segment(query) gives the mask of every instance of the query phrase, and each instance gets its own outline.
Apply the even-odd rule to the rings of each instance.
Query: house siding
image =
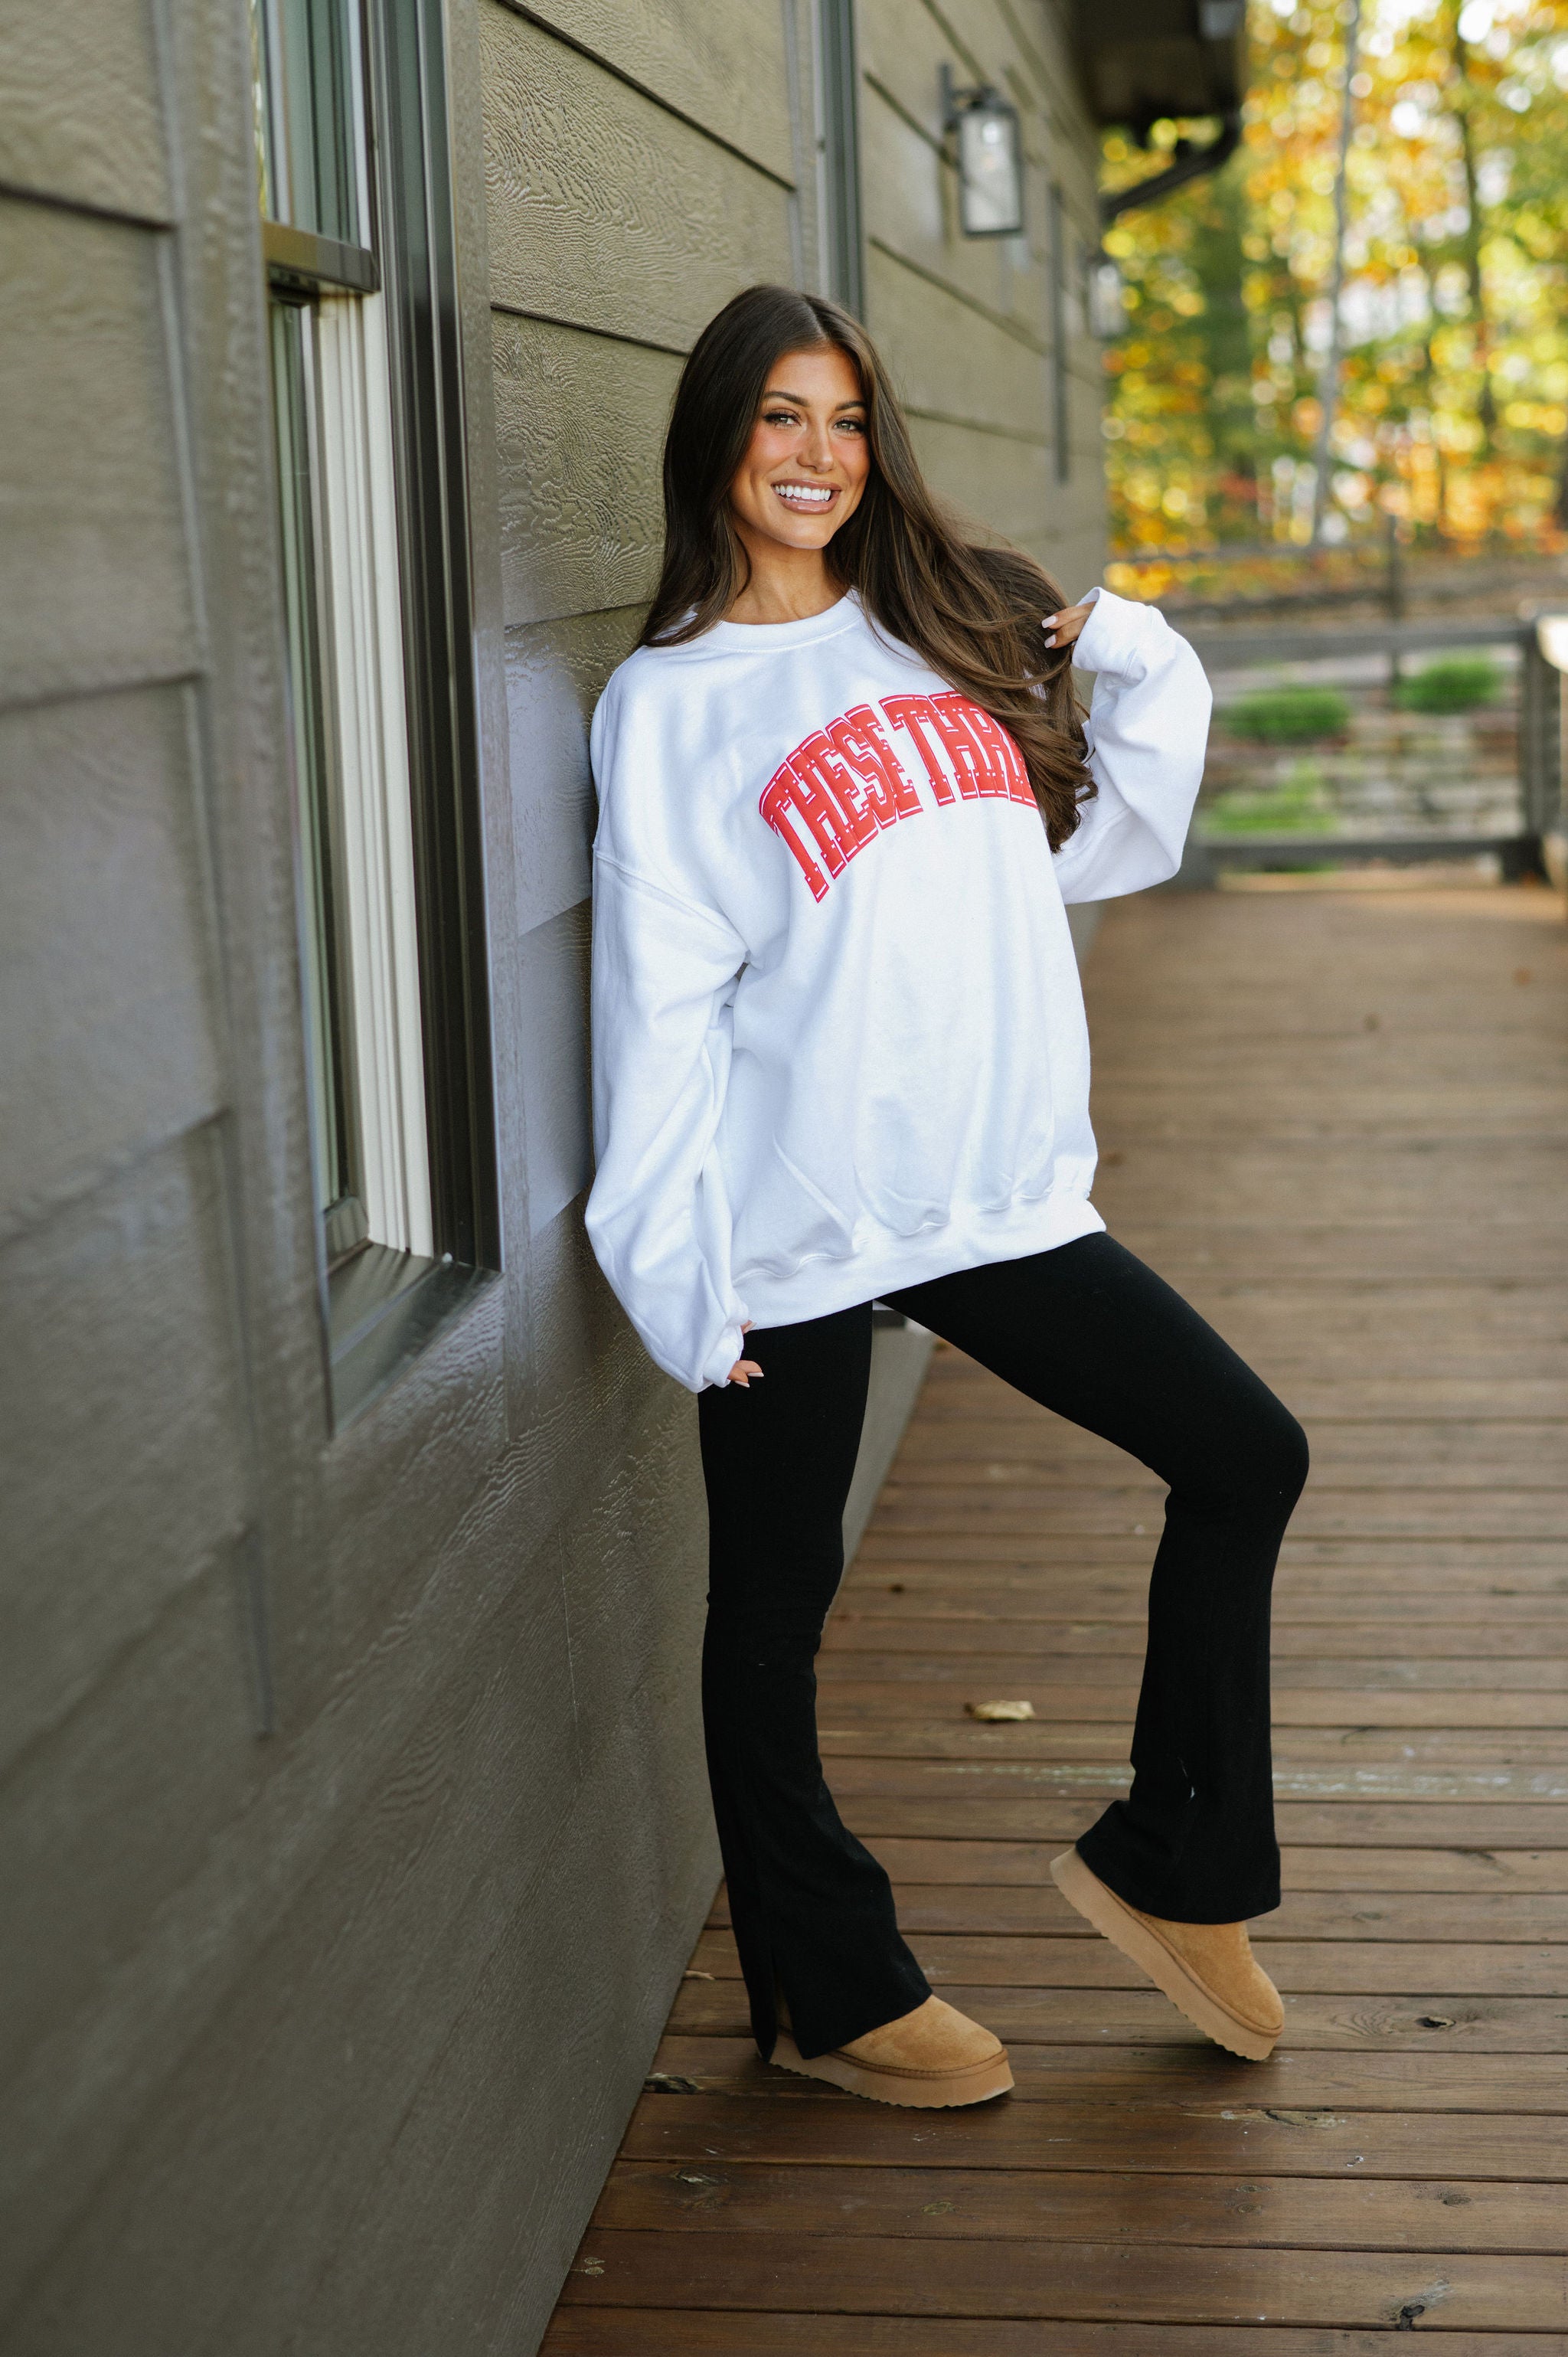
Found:
[[[342,2357],[535,2346],[650,2056],[717,1873],[695,1698],[705,1545],[693,1404],[644,1358],[585,1249],[588,715],[635,633],[658,566],[660,434],[682,355],[713,309],[750,279],[820,271],[809,0],[594,0],[542,8],[450,0],[448,29],[504,1271],[351,1426],[330,1434],[317,1285],[246,12],[240,0],[18,0],[0,96],[0,944],[10,1010],[0,1047],[0,1401],[7,1469],[0,1526],[7,1641],[0,1651],[0,2346],[9,2357]],[[1093,145],[1043,0],[866,0],[859,30],[868,301],[938,487],[1084,586],[1101,562],[1097,361],[1080,336],[1069,353],[1075,444],[1067,483],[1054,473],[1047,194],[1053,178],[1090,234]],[[935,110],[941,59],[1019,102],[1030,160],[1028,241],[964,246]],[[908,1339],[888,1335],[859,1513],[913,1380]]]

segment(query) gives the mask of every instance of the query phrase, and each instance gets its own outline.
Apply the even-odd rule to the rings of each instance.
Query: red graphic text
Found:
[[[1004,799],[1036,806],[1024,762],[1013,737],[990,716],[956,692],[935,694],[902,694],[853,708],[801,742],[774,773],[759,800],[760,813],[791,852],[814,898],[821,900],[847,864],[883,831],[928,808],[916,787],[915,772],[938,807],[979,798]],[[911,760],[907,769],[892,738],[897,730]]]

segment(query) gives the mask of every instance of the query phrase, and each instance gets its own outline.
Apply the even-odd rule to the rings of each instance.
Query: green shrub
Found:
[[[1410,678],[1395,683],[1392,701],[1402,709],[1422,713],[1451,713],[1470,709],[1495,700],[1502,686],[1502,674],[1494,661],[1487,655],[1456,655],[1434,661]]]
[[[1303,759],[1293,764],[1286,779],[1275,789],[1233,790],[1219,793],[1202,806],[1203,833],[1209,835],[1313,834],[1332,831],[1336,822],[1321,770],[1314,760]]]
[[[1222,716],[1229,730],[1235,736],[1270,743],[1304,742],[1338,734],[1348,726],[1351,708],[1345,695],[1332,687],[1302,684],[1256,690],[1228,707]]]

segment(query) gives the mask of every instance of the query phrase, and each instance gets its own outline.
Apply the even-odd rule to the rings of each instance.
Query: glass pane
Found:
[[[1017,117],[1010,109],[977,104],[964,111],[959,120],[959,156],[961,184],[962,224],[967,235],[1014,234],[1022,229],[1022,166]]]
[[[360,105],[355,19],[347,0],[251,0],[263,212],[269,219],[351,244],[368,243],[361,188]]]
[[[352,1191],[341,985],[332,887],[329,734],[322,660],[317,518],[313,490],[314,362],[312,314],[306,306],[275,301],[270,306],[291,733],[304,872],[303,942],[313,1129],[319,1204],[325,1212]]]

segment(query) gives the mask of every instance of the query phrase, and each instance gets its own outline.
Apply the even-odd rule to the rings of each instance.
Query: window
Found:
[[[313,1150],[334,1415],[339,1420],[371,1395],[497,1257],[472,705],[466,691],[469,635],[456,321],[441,128],[439,12],[414,0],[375,0],[362,18],[355,0],[252,0],[263,242],[267,269],[292,751],[298,813],[302,957]]]
[[[1061,188],[1053,182],[1049,190],[1049,242],[1050,356],[1056,481],[1063,485],[1069,479],[1071,464],[1069,391],[1069,244],[1070,227]]]
[[[830,296],[859,317],[865,314],[864,260],[860,198],[858,132],[858,75],[853,0],[817,0],[816,47],[819,138],[819,207],[822,228],[822,281]]]

